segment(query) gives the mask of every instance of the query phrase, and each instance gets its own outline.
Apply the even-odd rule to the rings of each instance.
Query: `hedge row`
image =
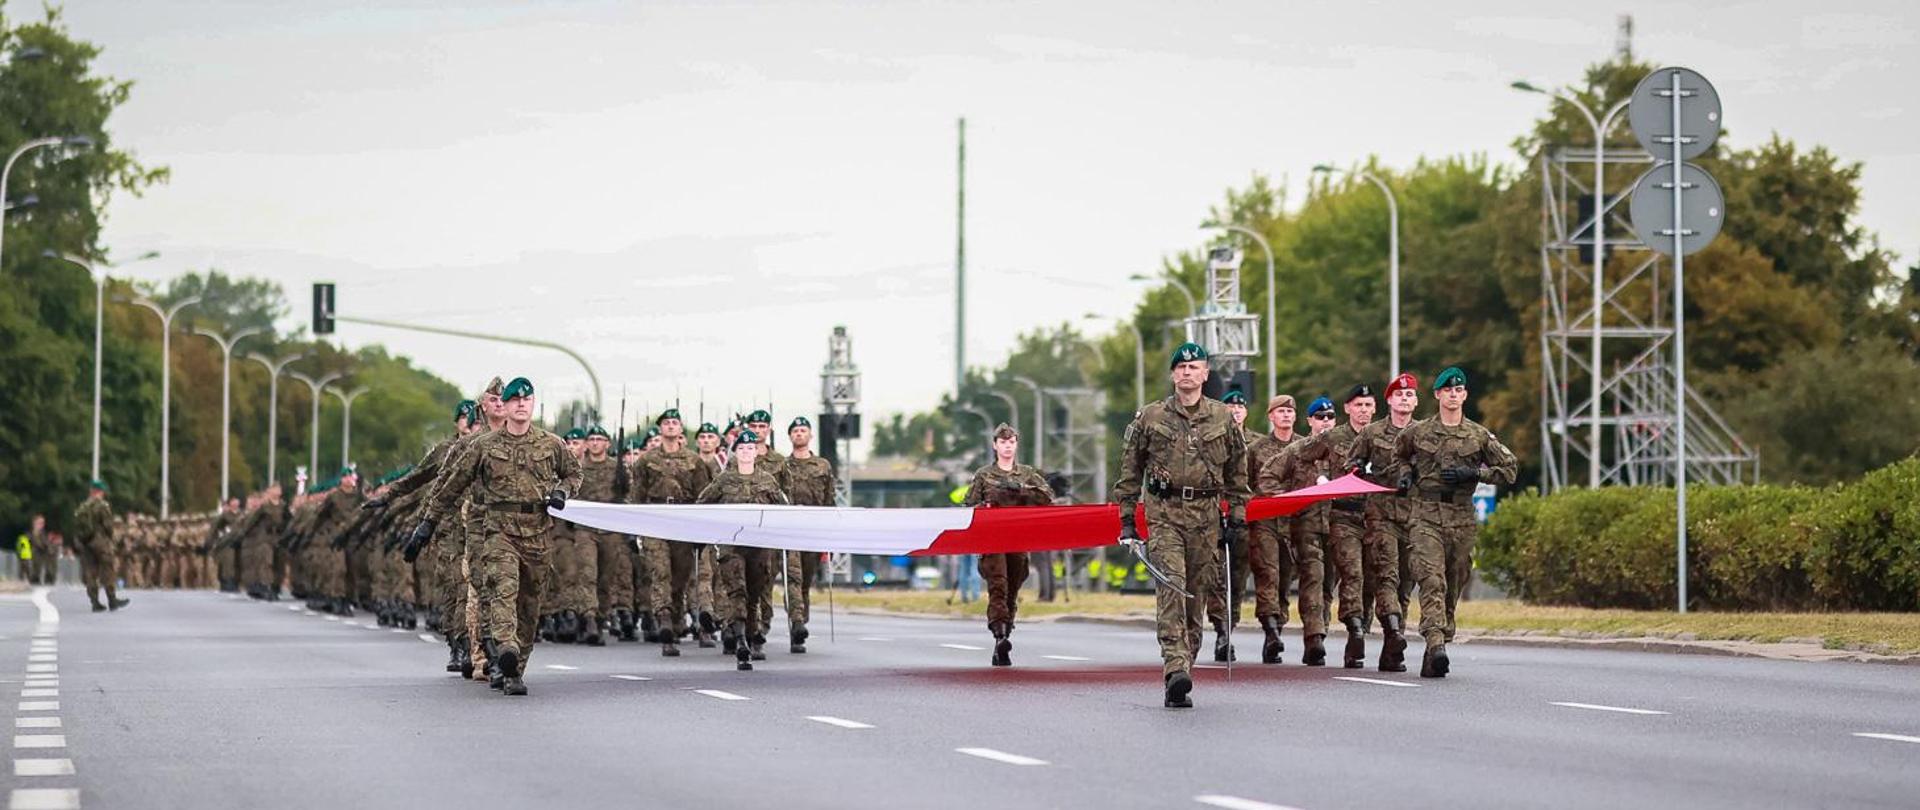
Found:
[[[1770,485],[1689,487],[1689,605],[1705,609],[1920,611],[1920,458],[1909,458],[1850,483],[1820,489]],[[1672,488],[1569,489],[1546,497],[1523,495],[1503,500],[1480,535],[1475,555],[1481,572],[1519,598],[1543,604],[1668,610],[1675,604],[1675,502]]]

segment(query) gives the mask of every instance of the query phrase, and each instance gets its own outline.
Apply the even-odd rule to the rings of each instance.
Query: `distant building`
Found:
[[[901,456],[875,456],[854,467],[851,472],[851,505],[861,507],[925,507],[949,505],[946,499],[948,476],[942,471],[925,466],[916,461]]]

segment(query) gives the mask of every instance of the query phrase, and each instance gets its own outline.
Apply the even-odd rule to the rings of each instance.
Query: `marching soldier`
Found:
[[[975,472],[963,505],[993,507],[1047,505],[1053,503],[1053,492],[1042,474],[1032,466],[1016,463],[1020,437],[1014,428],[1002,422],[992,433],[994,461]],[[1010,666],[1011,635],[1017,614],[1019,592],[1029,572],[1030,562],[1026,552],[980,555],[977,569],[986,582],[988,594],[988,627],[995,640],[991,665]]]
[[[1329,548],[1337,577],[1338,617],[1348,634],[1343,654],[1343,667],[1351,669],[1364,667],[1365,639],[1363,620],[1370,610],[1364,603],[1372,595],[1371,582],[1379,573],[1366,567],[1363,548],[1365,499],[1360,497],[1334,499],[1329,504]],[[1348,422],[1328,430],[1327,439],[1334,455],[1336,472],[1344,471],[1360,432],[1370,424],[1377,408],[1371,387],[1363,383],[1350,388],[1342,403]]]
[[[482,512],[485,538],[479,560],[485,587],[483,645],[498,674],[500,689],[507,695],[527,695],[522,675],[536,640],[538,597],[543,579],[550,574],[544,542],[552,521],[547,509],[561,510],[580,484],[580,466],[556,436],[533,425],[534,387],[525,377],[517,377],[502,388],[500,398],[508,413],[502,429],[480,435],[447,471],[447,477],[435,491],[408,547],[425,546],[439,520],[453,513],[471,488],[473,505]]]
[[[1420,629],[1426,644],[1420,676],[1438,679],[1447,675],[1451,665],[1444,646],[1454,638],[1456,600],[1471,574],[1471,553],[1478,527],[1471,494],[1479,481],[1504,486],[1516,480],[1517,458],[1487,428],[1465,417],[1462,408],[1468,397],[1467,376],[1458,367],[1448,367],[1435,378],[1433,388],[1438,406],[1437,415],[1404,428],[1396,438],[1395,459],[1403,466],[1402,484],[1412,497],[1410,542],[1413,572],[1419,586],[1422,612]]]
[[[1296,569],[1299,583],[1299,611],[1302,621],[1305,646],[1301,662],[1309,666],[1322,666],[1325,662],[1324,638],[1326,631],[1325,551],[1328,532],[1328,515],[1324,503],[1316,503],[1292,517],[1290,529]],[[1308,407],[1311,436],[1290,443],[1264,465],[1256,479],[1258,492],[1265,497],[1315,485],[1325,479],[1332,468],[1332,446],[1325,438],[1334,424],[1334,406],[1327,397],[1318,397]]]
[[[1294,569],[1291,536],[1292,517],[1278,517],[1256,522],[1250,526],[1251,546],[1248,556],[1254,579],[1255,612],[1264,633],[1262,661],[1269,664],[1279,663],[1284,647],[1280,634],[1289,614],[1287,593]],[[1260,470],[1296,439],[1294,429],[1296,406],[1293,396],[1281,394],[1270,398],[1267,411],[1269,432],[1252,440],[1248,447],[1248,464],[1250,480],[1257,480]]]
[[[1366,556],[1365,566],[1372,575],[1370,597],[1375,613],[1380,619],[1385,641],[1378,667],[1381,672],[1404,672],[1406,592],[1411,577],[1406,577],[1409,512],[1409,502],[1405,491],[1369,494],[1365,499],[1363,548]],[[1417,380],[1412,374],[1402,373],[1388,384],[1383,393],[1389,411],[1387,420],[1375,420],[1361,430],[1348,456],[1346,469],[1377,485],[1393,487],[1398,485],[1402,472],[1394,456],[1398,435],[1413,423],[1413,414],[1418,404]]]
[[[129,605],[129,600],[119,598],[116,591],[117,565],[119,550],[114,534],[114,518],[110,504],[106,501],[107,485],[101,481],[95,480],[90,483],[89,496],[75,511],[73,529],[76,550],[82,564],[83,580],[93,612],[118,610]],[[98,597],[102,587],[106,591],[107,603],[103,606]]]
[[[802,415],[792,420],[789,426],[790,454],[782,468],[781,487],[793,504],[805,506],[834,506],[834,473],[832,464],[812,451],[813,430],[809,420]],[[782,553],[787,585],[791,653],[804,653],[808,632],[806,624],[810,617],[810,591],[817,574],[821,556],[819,552],[791,551]]]
[[[1174,351],[1169,370],[1175,394],[1140,410],[1127,429],[1121,459],[1121,474],[1112,491],[1120,508],[1121,542],[1139,544],[1134,507],[1143,500],[1150,531],[1145,553],[1161,581],[1156,593],[1157,633],[1163,659],[1164,702],[1167,707],[1191,708],[1193,653],[1200,642],[1205,600],[1213,587],[1216,547],[1222,540],[1237,541],[1246,530],[1245,511],[1250,495],[1247,480],[1246,446],[1224,405],[1205,398],[1200,391],[1208,375],[1207,351],[1195,343],[1185,343]],[[1220,500],[1227,503],[1225,526],[1221,521]],[[1191,596],[1181,594],[1191,586]]]
[[[577,637],[580,642],[592,646],[604,646],[600,620],[613,618],[599,605],[599,566],[603,535],[617,540],[617,535],[578,525],[568,525],[570,530],[564,541],[572,544],[573,577],[562,590],[561,605],[577,614]],[[581,462],[581,482],[576,497],[593,502],[614,502],[614,478],[617,461],[609,455],[612,440],[602,426],[594,425],[587,430]]]
[[[489,660],[481,647],[481,625],[486,583],[477,570],[484,539],[484,506],[475,501],[475,487],[470,483],[466,492],[458,493],[458,511],[449,515],[453,519],[434,540],[436,568],[450,585],[442,589],[441,618],[442,632],[460,635],[459,642],[449,638],[450,650],[458,654],[463,677],[493,681]],[[485,433],[501,429],[506,423],[506,407],[501,398],[506,383],[495,375],[484,388],[479,399],[480,422],[470,422],[470,430],[449,447],[425,499],[428,505],[441,495],[440,490],[451,478],[451,470]],[[402,556],[415,559],[425,548],[410,539]],[[423,517],[429,506],[422,506]]]
[[[666,504],[692,502],[713,479],[713,474],[697,454],[687,448],[683,424],[678,410],[670,408],[657,417],[656,426],[660,432],[661,447],[644,452],[635,471],[628,502]],[[654,615],[662,642],[662,656],[679,656],[678,640],[685,629],[685,620],[689,605],[689,588],[698,544],[642,537],[642,555],[649,572],[649,608]],[[696,636],[703,646],[710,646],[711,627],[696,622]]]
[[[1237,659],[1231,640],[1232,630],[1238,623],[1241,603],[1244,599],[1250,564],[1249,556],[1243,540],[1227,548],[1233,571],[1226,571],[1226,560],[1221,561],[1221,570],[1215,574],[1219,582],[1230,583],[1233,603],[1230,609],[1226,604],[1226,587],[1216,588],[1208,597],[1208,618],[1216,633],[1214,660],[1219,663]],[[1237,388],[1225,391],[1220,401],[1226,406],[1236,428],[1245,437],[1245,422],[1248,413],[1245,394]],[[1257,473],[1257,469],[1249,469],[1250,482]]]
[[[773,565],[770,549],[726,545],[719,549],[716,558],[718,576],[717,595],[727,637],[736,640],[733,650],[739,671],[751,671],[751,660],[763,660],[765,656],[760,650],[765,638],[767,612],[759,602],[769,593]],[[750,429],[742,431],[732,447],[735,468],[721,473],[703,488],[697,497],[698,503],[763,504],[784,504],[787,499],[774,475],[756,464],[759,436]]]

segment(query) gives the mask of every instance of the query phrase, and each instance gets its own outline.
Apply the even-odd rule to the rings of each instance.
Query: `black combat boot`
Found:
[[[1361,625],[1361,618],[1352,616],[1344,621],[1347,631],[1347,638],[1343,655],[1343,667],[1349,669],[1358,669],[1364,667],[1365,644],[1365,631]]]
[[[469,645],[468,636],[460,635],[455,637],[453,642],[462,679],[471,679],[474,671],[474,663]]]
[[[763,646],[765,642],[765,638],[764,634],[753,633],[747,636],[747,646],[750,654],[751,660],[758,661],[766,660],[766,655]]]
[[[582,616],[581,621],[582,630],[581,643],[590,646],[599,647],[605,645],[598,619],[594,614],[589,613]]]
[[[998,667],[1011,665],[1010,652],[1012,647],[1010,639],[1011,628],[1007,622],[992,622],[989,627],[990,631],[995,639],[991,665]]]
[[[1280,637],[1279,621],[1274,616],[1262,616],[1260,620],[1264,635],[1262,651],[1262,662],[1266,664],[1275,664],[1280,663],[1280,656],[1284,649],[1283,643]]]
[[[552,642],[554,638],[554,622],[551,614],[545,614],[540,617],[537,629],[537,634],[540,639],[544,641]]]
[[[109,594],[108,603],[108,609],[111,611],[117,611],[126,607],[130,604],[130,600],[125,598],[121,598],[116,595]]]
[[[1193,704],[1189,696],[1193,684],[1189,675],[1183,671],[1177,671],[1167,675],[1165,679],[1165,690],[1164,705],[1168,708],[1192,708]]]
[[[457,636],[450,636],[447,640],[450,656],[444,671],[451,673],[462,671],[461,658],[465,646],[462,639]]]
[[[736,650],[740,645],[740,636],[736,635],[733,626],[730,624],[721,630],[720,637],[722,653],[726,655],[731,655],[735,654]]]
[[[1378,665],[1379,672],[1405,672],[1404,654],[1407,644],[1404,636],[1403,621],[1401,615],[1389,615],[1382,617],[1381,622],[1385,639]]]
[[[732,653],[736,656],[737,670],[742,671],[751,671],[754,666],[750,663],[751,653],[750,645],[745,642],[746,631],[743,621],[734,621],[729,624],[725,631],[724,637],[732,648]]]
[[[346,618],[354,617],[354,609],[349,599],[342,598],[335,601],[337,615]]]
[[[640,619],[641,639],[648,643],[657,643],[662,640],[659,637],[659,627],[657,619],[650,611],[641,615]]]
[[[377,626],[382,627],[388,627],[393,625],[392,613],[390,609],[384,601],[376,603],[375,613]]]
[[[1447,676],[1450,666],[1444,640],[1430,639],[1427,644],[1423,659],[1420,677],[1427,678],[1443,678]]]
[[[109,609],[95,598],[91,603],[91,608],[92,612],[105,612]]]
[[[497,640],[487,638],[482,640],[482,648],[488,658],[487,671],[490,688],[498,690],[502,688],[504,680],[504,674],[501,664],[501,652]]]
[[[512,649],[502,649],[499,654],[498,668],[501,676],[501,684],[500,688],[503,694],[514,696],[525,696],[528,691],[521,677],[521,671],[518,652]]]
[[[1216,643],[1214,649],[1214,661],[1222,663],[1237,659],[1231,640],[1231,633],[1224,622],[1213,622],[1216,635]]]
[[[701,630],[710,635],[717,633],[720,629],[719,621],[709,612],[703,610],[699,612],[696,621],[696,626]]]
[[[681,654],[677,645],[678,639],[678,634],[671,626],[669,622],[660,621],[657,637],[662,646],[662,656],[667,657],[677,657]]]
[[[805,644],[809,634],[804,622],[794,622],[790,629],[790,654],[806,654],[806,648]]]
[[[1326,651],[1324,645],[1324,634],[1316,634],[1305,637],[1306,650],[1303,654],[1302,663],[1308,666],[1324,666],[1326,659]]]
[[[555,640],[560,643],[573,643],[581,636],[580,617],[576,612],[570,609],[559,612],[555,620]]]

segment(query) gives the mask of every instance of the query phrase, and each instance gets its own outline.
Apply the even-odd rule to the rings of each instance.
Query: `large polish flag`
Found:
[[[1119,510],[1116,504],[1000,507],[880,508],[718,504],[647,505],[570,501],[563,510],[548,510],[555,517],[600,530],[671,540],[788,550],[877,555],[934,555],[1032,552],[1098,547],[1114,544],[1119,536]],[[1247,509],[1249,522],[1292,515],[1317,502],[1391,491],[1350,474],[1341,478],[1276,496],[1252,498]],[[1150,528],[1142,507],[1136,523],[1144,537]]]

